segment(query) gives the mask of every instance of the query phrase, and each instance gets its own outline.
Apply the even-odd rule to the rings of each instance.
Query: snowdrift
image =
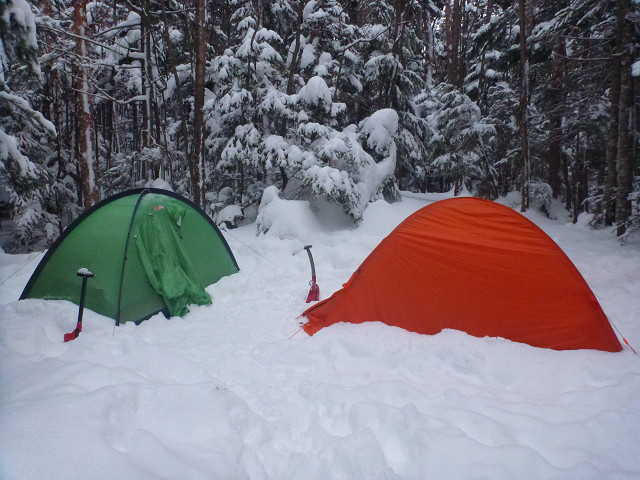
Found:
[[[627,479],[639,477],[640,361],[627,347],[619,353],[541,349],[500,339],[476,338],[451,329],[429,337],[379,323],[334,325],[309,338],[296,318],[305,307],[310,267],[302,245],[312,244],[323,298],[334,293],[386,235],[409,215],[442,195],[413,196],[391,206],[379,201],[368,208],[359,229],[325,231],[310,225],[298,232],[278,215],[281,231],[295,233],[289,238],[256,234],[255,224],[223,232],[242,270],[206,288],[214,304],[196,307],[184,318],[156,316],[138,326],[128,323],[114,330],[112,319],[85,310],[83,334],[76,341],[62,344],[62,335],[74,327],[78,307],[66,301],[17,300],[37,261],[37,255],[0,255],[0,447],[0,477],[12,480],[49,478],[110,480],[114,478],[207,480],[214,479],[426,479]],[[583,225],[560,225],[532,212],[527,215],[558,243],[580,270],[607,315],[633,345],[640,343],[640,278],[640,244],[618,245],[608,231],[592,231]]]

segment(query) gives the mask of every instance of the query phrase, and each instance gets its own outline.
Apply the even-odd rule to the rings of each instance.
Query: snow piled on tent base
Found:
[[[112,320],[85,310],[83,331],[77,340],[64,344],[61,337],[75,327],[78,307],[65,301],[15,301],[38,260],[19,270],[33,255],[0,255],[0,281],[14,274],[0,292],[0,468],[3,478],[135,479],[356,479],[488,478],[493,479],[623,479],[640,477],[638,425],[640,421],[640,360],[628,350],[615,354],[592,351],[556,351],[531,347],[497,338],[476,338],[451,330],[429,337],[380,324],[335,325],[309,337],[301,331],[298,316],[304,309],[310,271],[303,245],[312,244],[322,299],[338,289],[384,236],[415,210],[444,195],[411,195],[395,205],[375,202],[366,211],[360,228],[326,231],[311,223],[300,229],[287,224],[287,202],[280,203],[272,225],[291,236],[257,235],[255,225],[242,226],[226,237],[242,270],[207,288],[213,299],[212,306],[192,307],[188,316],[168,320],[159,314],[138,326],[126,324],[114,330]],[[590,230],[584,225],[562,225],[532,211],[526,215],[543,228],[569,255],[594,291],[607,314],[633,344],[640,344],[639,242],[620,247],[610,233]]]

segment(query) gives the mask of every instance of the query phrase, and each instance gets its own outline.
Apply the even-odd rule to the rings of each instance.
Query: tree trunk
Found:
[[[435,58],[434,49],[434,39],[433,30],[431,22],[431,15],[428,9],[425,10],[423,17],[423,25],[426,47],[424,48],[425,82],[429,89],[433,84],[433,63]]]
[[[286,91],[287,95],[293,94],[294,90],[294,77],[298,70],[300,46],[301,46],[301,28],[303,20],[303,11],[306,4],[303,0],[299,0],[297,6],[296,33],[296,37],[294,50],[292,54],[291,61],[289,67],[288,77]]]
[[[582,141],[580,132],[576,134],[575,159],[573,170],[573,176],[574,180],[573,185],[573,223],[577,223],[578,215],[584,211],[584,201],[587,197],[588,189],[587,180],[588,182],[588,173],[586,157],[588,141]],[[580,113],[581,107],[579,107],[579,117]]]
[[[150,47],[148,44],[148,36],[150,29],[148,15],[148,0],[144,0],[141,12],[141,39],[140,37],[141,46],[144,56],[141,75],[141,93],[145,98],[142,108],[142,148],[149,146],[149,136],[151,133],[150,120],[151,122],[150,107],[150,94],[149,89],[152,83],[149,76],[148,53]],[[143,175],[143,169],[141,168],[140,174]]]
[[[393,42],[391,49],[391,52],[394,58],[394,67],[391,74],[388,79],[383,100],[383,105],[387,108],[397,108],[397,101],[395,93],[395,89],[397,78],[399,71],[398,65],[401,63],[402,47],[402,42],[401,42],[405,26],[404,21],[406,5],[402,2],[396,2],[394,12],[394,27],[392,36]]]
[[[183,149],[185,159],[189,158],[189,140],[187,123],[187,119],[184,110],[183,98],[180,79],[178,74],[174,52],[169,32],[168,23],[168,17],[166,13],[166,8],[165,4],[166,0],[161,1],[163,27],[164,25],[163,33],[166,45],[167,45],[167,58],[170,69],[174,79],[175,85],[177,112],[180,119],[180,134],[182,142],[182,151]]]
[[[447,82],[457,88],[461,88],[460,81],[459,69],[460,61],[460,45],[462,14],[462,0],[449,0],[446,5],[448,12],[447,37]]]
[[[203,186],[204,178],[204,158],[202,150],[203,114],[205,83],[206,45],[205,22],[205,4],[204,0],[195,0],[195,40],[194,44],[195,52],[195,71],[194,94],[194,146],[193,157],[190,159],[193,164],[191,179],[191,185],[194,202],[201,206],[204,206],[204,190]]]
[[[133,132],[139,132],[138,110],[138,106],[136,102],[131,102],[130,106],[132,114],[132,122]],[[139,148],[139,136],[135,134],[133,136],[133,151],[137,151]]]
[[[618,14],[616,23],[615,36],[613,50],[613,57],[611,76],[611,84],[609,90],[610,116],[606,152],[606,165],[607,171],[604,195],[605,219],[605,225],[612,225],[616,216],[616,196],[615,192],[617,185],[617,169],[618,147],[619,121],[621,66],[621,59],[623,44],[624,19]]]
[[[347,0],[341,4],[345,5],[347,12],[348,16],[352,24],[359,26],[363,23],[360,21],[360,16],[359,12],[360,6],[360,2],[357,0]]]
[[[562,163],[563,181],[566,193],[565,198],[565,208],[567,211],[571,211],[573,203],[573,199],[571,179],[569,173],[569,167],[568,162],[566,156],[563,156],[561,163]]]
[[[114,152],[115,141],[114,136],[114,124],[113,120],[114,116],[114,105],[113,101],[107,101],[105,107],[105,116],[104,139],[106,143],[106,164],[105,169],[106,171],[110,170],[111,166],[112,156]]]
[[[563,79],[565,67],[566,48],[564,37],[558,36],[554,51],[554,59],[553,68],[549,84],[549,95],[552,105],[549,134],[548,163],[548,182],[552,190],[552,196],[557,199],[560,195],[561,185],[560,171],[562,152],[562,102],[564,97],[563,92]]]
[[[528,126],[528,117],[527,113],[528,101],[528,63],[526,42],[527,40],[526,17],[526,0],[519,0],[519,7],[518,11],[519,15],[520,37],[520,62],[519,66],[520,72],[519,123],[521,142],[522,174],[521,205],[521,211],[526,211],[529,205],[530,160],[529,155]]]
[[[486,112],[487,106],[487,87],[488,83],[486,77],[486,47],[483,46],[480,63],[480,71],[478,81],[478,98],[477,102],[483,114]],[[487,0],[485,19],[483,24],[488,25],[491,20],[493,5],[493,0]]]
[[[633,79],[631,75],[633,32],[633,24],[624,20],[628,10],[628,0],[618,0],[618,21],[622,20],[623,33],[622,38],[620,89],[618,132],[617,157],[617,181],[616,204],[616,232],[618,237],[626,233],[626,224],[631,214],[631,203],[628,197],[632,190],[634,157],[633,156],[633,146],[634,136],[633,123],[635,106],[634,104]]]
[[[144,58],[142,61],[142,82],[141,92],[144,97],[142,108],[143,117],[142,144],[143,147],[156,146],[159,138],[159,114],[157,106],[153,54],[154,43],[153,40],[153,28],[151,24],[151,4],[149,0],[142,1],[141,16],[141,45]],[[147,160],[141,160],[140,165],[140,177],[147,180],[156,178],[157,174],[158,166]],[[149,157],[143,156],[140,158],[147,158]]]
[[[76,130],[78,162],[80,173],[80,205],[87,209],[99,201],[100,194],[97,185],[97,165],[95,152],[93,146],[94,138],[93,117],[89,95],[89,82],[86,70],[82,66],[78,66],[76,77],[77,130]],[[86,38],[88,25],[87,21],[86,10],[88,0],[74,0],[74,10],[72,31],[77,37],[76,54],[82,59],[88,58],[88,52]]]

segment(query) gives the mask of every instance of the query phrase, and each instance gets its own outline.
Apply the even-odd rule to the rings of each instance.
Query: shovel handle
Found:
[[[94,274],[85,268],[80,268],[77,273],[77,276],[82,278],[82,282],[80,299],[78,312],[78,316],[76,328],[73,332],[65,334],[63,339],[65,343],[66,342],[73,340],[78,337],[78,336],[82,330],[83,313],[85,302],[87,284],[87,280],[94,277]]]
[[[316,276],[315,267],[312,255],[310,250],[312,247],[312,245],[308,245],[304,246],[304,248],[307,252],[309,259],[311,267],[312,276],[314,283]]]

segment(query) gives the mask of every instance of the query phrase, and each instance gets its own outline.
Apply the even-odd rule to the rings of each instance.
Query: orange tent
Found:
[[[361,323],[367,321],[378,321],[422,334],[435,334],[446,328],[461,330],[478,337],[499,337],[536,346],[557,349],[595,349],[614,352],[623,349],[589,286],[566,255],[540,228],[512,209],[487,200],[466,197],[439,201],[423,208],[406,219],[369,255],[340,291],[302,313],[310,319],[303,327],[310,336],[325,327],[338,322]]]

